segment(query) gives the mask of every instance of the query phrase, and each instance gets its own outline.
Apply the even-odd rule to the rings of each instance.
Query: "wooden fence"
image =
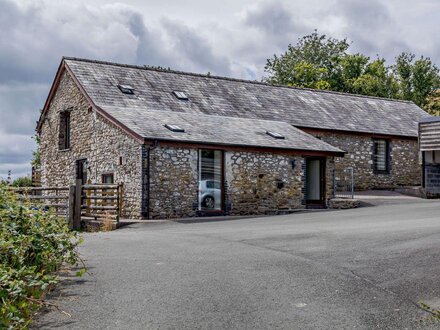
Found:
[[[71,186],[55,187],[27,187],[19,188],[11,187],[10,189],[18,194],[18,198],[23,201],[29,201],[33,207],[45,210],[52,209],[61,217],[65,217],[71,229],[81,229],[81,224],[87,221],[109,221],[118,223],[121,215],[123,187],[122,184],[107,184],[81,185],[81,181],[77,180],[76,184]]]
[[[34,166],[32,166],[32,176],[31,178],[32,182],[32,186],[35,187],[40,187],[41,185],[41,169]]]

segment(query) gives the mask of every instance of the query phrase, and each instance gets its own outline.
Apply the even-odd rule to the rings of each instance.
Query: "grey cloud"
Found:
[[[244,13],[243,24],[248,27],[256,29],[261,35],[266,49],[271,49],[273,53],[278,49],[285,49],[289,43],[295,43],[297,38],[305,34],[313,31],[314,27],[309,26],[307,17],[302,16],[300,11],[294,11],[290,8],[286,6],[283,2],[271,0],[264,0],[251,7]],[[259,45],[260,49],[264,48]]]
[[[339,0],[333,9],[333,13],[345,19],[346,25],[344,32],[353,42],[352,51],[365,53],[371,57],[378,55],[385,58],[390,62],[401,52],[410,50],[411,48],[405,40],[405,36],[401,35],[399,27],[387,5],[382,2],[375,0],[368,1],[354,0]]]
[[[0,132],[0,178],[6,178],[9,170],[11,170],[14,177],[25,175],[30,172],[30,160],[32,156],[32,152],[35,148],[35,143],[29,135],[21,134],[5,134]]]
[[[42,101],[46,96],[50,87],[50,84],[34,84],[12,83],[8,85],[0,85],[0,112],[1,116],[0,127],[0,132],[12,134],[24,134],[33,135],[39,115],[39,109],[43,106]]]
[[[267,59],[286,50],[288,45],[296,42],[298,38],[308,33],[313,32],[314,27],[309,26],[308,18],[302,14],[300,10],[293,10],[288,5],[288,1],[267,0],[257,2],[252,6],[246,9],[243,14],[241,23],[250,38],[241,40],[241,47],[238,48],[237,55],[243,58],[248,58],[254,65],[254,75],[257,74],[260,78],[263,74],[263,69]],[[255,66],[258,62],[259,66]],[[300,6],[294,6],[295,8]]]
[[[251,8],[245,13],[244,22],[246,25],[257,28],[259,30],[272,35],[276,35],[288,33],[298,30],[302,30],[302,26],[295,23],[291,12],[284,6],[282,2],[276,1],[266,1],[257,4],[255,7]]]
[[[387,6],[380,2],[375,0],[366,1],[354,0],[339,0],[338,4],[336,8],[342,14],[353,24],[356,29],[365,29],[369,30],[376,29],[379,27],[390,24],[391,20],[390,12]]]
[[[179,68],[183,70],[192,70],[205,73],[209,71],[214,74],[227,75],[231,74],[230,60],[224,56],[220,56],[214,52],[208,40],[199,35],[196,31],[181,23],[167,19],[163,19],[162,24],[172,43],[172,52],[177,55],[174,59]]]

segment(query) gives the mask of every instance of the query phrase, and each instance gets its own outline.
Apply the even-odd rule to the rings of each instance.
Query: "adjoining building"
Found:
[[[332,169],[354,167],[356,189],[391,188],[419,183],[421,172],[418,160],[418,121],[427,113],[410,102],[272,85],[258,82],[72,58],[63,58],[37,126],[41,141],[42,185],[66,185],[77,179],[92,183],[115,182],[124,184],[124,200],[123,211],[126,217],[163,218],[190,216],[207,213],[258,214],[276,210],[326,206],[332,195]]]
[[[440,197],[440,117],[429,117],[421,120],[419,126],[419,143],[422,159],[422,184],[426,197],[431,198]]]

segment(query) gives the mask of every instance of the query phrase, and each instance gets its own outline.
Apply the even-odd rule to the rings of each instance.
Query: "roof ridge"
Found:
[[[316,89],[302,87],[290,86],[278,84],[274,84],[255,80],[251,80],[206,74],[175,70],[171,69],[164,69],[146,65],[142,65],[124,64],[116,62],[105,61],[74,57],[63,56],[61,60],[69,60],[116,66],[123,67],[147,70],[152,71],[167,73],[200,77],[209,78],[228,81],[250,83],[264,86],[286,88],[290,89],[308,91],[320,93],[334,94],[338,95],[364,98],[371,99],[375,99],[413,104],[413,101],[374,96],[341,92],[335,91]]]

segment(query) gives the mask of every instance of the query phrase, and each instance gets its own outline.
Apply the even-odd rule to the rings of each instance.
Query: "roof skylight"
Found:
[[[124,84],[118,84],[118,88],[120,89],[122,93],[127,94],[134,94],[134,88],[132,86]]]
[[[270,131],[266,131],[266,134],[274,138],[279,139],[284,139],[286,138],[282,135],[276,132]]]
[[[173,91],[173,93],[175,96],[176,97],[180,100],[188,100],[188,96],[182,91]]]
[[[179,126],[177,125],[168,124],[164,125],[166,128],[174,132],[185,132],[185,130]]]

